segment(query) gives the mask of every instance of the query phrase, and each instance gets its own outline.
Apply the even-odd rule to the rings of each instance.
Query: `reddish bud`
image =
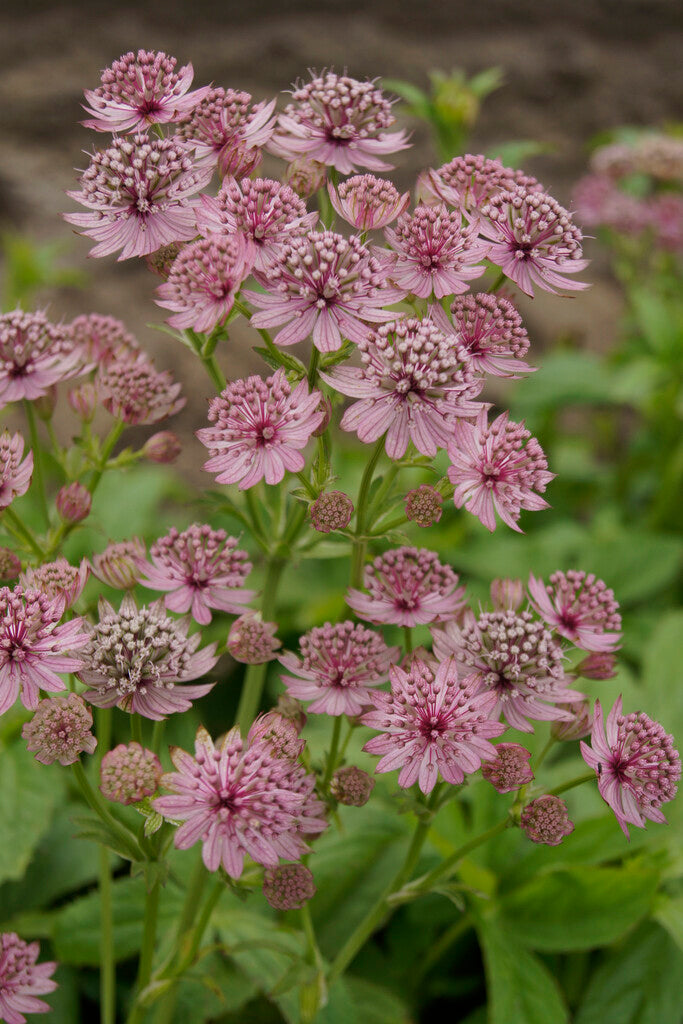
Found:
[[[92,502],[91,494],[84,485],[75,482],[68,485],[64,485],[59,491],[56,498],[56,507],[61,519],[66,523],[75,524],[85,519],[90,513]]]
[[[151,436],[143,446],[142,451],[145,457],[151,461],[160,464],[170,464],[180,455],[182,448],[181,442],[175,433],[168,431],[160,431]]]
[[[583,659],[575,669],[576,675],[587,679],[598,680],[604,680],[616,677],[616,656],[610,652],[593,652]]]
[[[98,395],[96,387],[94,383],[88,381],[68,392],[67,399],[72,409],[84,423],[91,422],[95,414],[98,401]]]

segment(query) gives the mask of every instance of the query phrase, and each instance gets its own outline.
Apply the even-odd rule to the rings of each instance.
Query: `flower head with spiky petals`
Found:
[[[261,311],[252,315],[251,322],[256,328],[269,328],[286,324],[273,339],[280,346],[292,345],[312,335],[314,345],[322,352],[335,351],[341,347],[343,336],[357,343],[364,339],[368,329],[364,321],[379,323],[391,320],[395,315],[380,308],[404,298],[405,292],[387,284],[379,262],[355,235],[348,239],[332,231],[310,232],[294,239],[283,247],[280,258],[271,264],[266,275],[256,271],[254,277],[266,290],[266,294],[249,291],[243,294]]]
[[[367,753],[383,755],[375,768],[379,773],[399,770],[398,785],[407,789],[417,781],[423,794],[430,794],[440,776],[449,784],[462,784],[465,776],[478,770],[482,762],[496,757],[496,749],[489,741],[503,732],[505,727],[490,717],[496,703],[492,693],[480,693],[478,684],[470,679],[459,680],[455,661],[444,661],[433,671],[426,661],[414,657],[407,672],[395,665],[390,668],[391,693],[376,691],[370,694],[376,709],[363,716],[362,723],[383,733],[367,742],[363,748]]]
[[[384,234],[391,250],[377,249],[383,269],[398,287],[425,299],[433,294],[437,298],[469,291],[469,281],[482,275],[486,269],[482,262],[490,247],[479,239],[476,226],[463,225],[460,211],[449,211],[444,203],[434,207],[420,203],[412,214],[401,213],[395,228],[386,228]]]
[[[95,577],[114,589],[129,590],[136,586],[138,571],[137,566],[140,559],[145,559],[145,543],[137,537],[133,539],[110,543],[102,552],[93,555],[91,561],[91,569]]]
[[[166,817],[184,822],[175,834],[174,842],[177,849],[186,849],[201,841],[203,860],[209,871],[216,871],[221,865],[231,878],[240,878],[245,854],[266,867],[277,867],[280,858],[295,861],[310,849],[302,836],[322,832],[326,827],[323,804],[314,796],[315,778],[290,757],[281,757],[266,738],[257,738],[251,742],[242,741],[238,727],[233,728],[216,747],[207,731],[201,725],[197,732],[194,757],[176,747],[171,748],[171,757],[177,771],[163,776],[162,784],[172,792],[153,801],[155,809]]]
[[[341,422],[342,429],[356,432],[363,443],[372,443],[386,433],[385,448],[390,458],[397,459],[404,455],[411,440],[421,454],[434,456],[439,448],[445,448],[452,438],[454,422],[458,416],[476,416],[481,406],[475,399],[482,389],[483,379],[472,371],[466,351],[446,338],[431,319],[408,318],[379,326],[358,342],[362,363],[361,367],[336,366],[320,376],[335,390],[358,399],[345,413]]]
[[[279,657],[280,663],[292,674],[281,677],[290,695],[304,701],[314,700],[307,709],[308,713],[353,716],[360,714],[365,706],[372,703],[368,688],[380,685],[388,678],[390,664],[398,660],[399,647],[388,648],[381,636],[361,625],[347,621],[334,625],[329,622],[311,630],[299,639],[301,659],[289,651]]]
[[[563,667],[563,653],[552,634],[528,610],[518,611],[508,610],[481,613],[477,619],[471,611],[466,612],[462,626],[448,621],[444,627],[432,630],[434,654],[440,660],[454,656],[464,672],[475,674],[481,688],[496,694],[495,718],[503,715],[510,726],[524,732],[533,732],[528,720],[538,721],[569,720],[572,716],[555,705],[580,700],[584,695],[567,687]]]
[[[441,563],[436,553],[427,549],[404,546],[390,550],[379,556],[364,570],[364,583],[369,595],[353,588],[347,592],[347,604],[361,617],[373,623],[389,623],[407,627],[444,621],[457,615],[465,605],[464,587],[458,587],[459,577],[450,566]]]
[[[180,396],[181,384],[173,381],[170,371],[157,371],[145,352],[131,353],[124,349],[116,353],[105,363],[101,365],[96,378],[96,386],[101,403],[108,412],[130,425],[136,425],[156,423],[174,414],[184,407],[186,399]]]
[[[338,215],[360,232],[381,229],[391,223],[406,210],[410,202],[410,193],[399,194],[392,182],[377,178],[371,174],[353,176],[342,182],[335,188],[330,181],[327,186],[332,205]]]
[[[57,987],[57,983],[51,977],[57,967],[57,963],[48,961],[36,964],[40,949],[38,941],[28,944],[12,932],[0,933],[0,1019],[8,1024],[26,1024],[26,1013],[33,1014],[49,1012],[51,1008],[45,1001],[36,997],[53,992]]]
[[[125,594],[118,612],[106,601],[100,600],[98,622],[92,627],[81,658],[82,664],[77,676],[88,687],[83,696],[94,706],[106,708],[115,707],[159,722],[169,714],[189,710],[192,701],[203,696],[213,688],[213,683],[197,685],[176,685],[203,676],[216,664],[215,643],[197,651],[201,638],[198,632],[188,638],[189,620],[176,620],[168,616],[161,601],[138,608],[132,596]]]
[[[294,909],[301,909],[316,893],[313,874],[308,867],[298,863],[280,865],[275,868],[265,868],[263,880],[263,893],[270,906],[279,911],[286,911]]]
[[[533,285],[555,294],[559,288],[574,291],[586,289],[587,283],[574,281],[569,276],[585,269],[589,261],[582,257],[582,235],[569,213],[551,196],[543,192],[532,192],[522,186],[512,190],[498,193],[490,198],[481,208],[482,217],[478,222],[479,233],[491,244],[487,257],[525,293],[533,297]]]
[[[35,760],[48,766],[56,760],[65,767],[76,762],[82,752],[94,753],[98,742],[91,732],[93,720],[91,711],[80,696],[74,693],[70,693],[41,700],[31,721],[24,724],[21,735],[27,742],[27,751],[35,753]]]
[[[81,351],[83,362],[87,364],[98,364],[108,360],[116,353],[120,353],[126,350],[131,353],[137,353],[140,347],[136,338],[130,333],[122,322],[114,317],[92,313],[77,317],[67,326],[67,330],[74,343]]]
[[[211,623],[211,608],[234,614],[240,614],[255,595],[255,591],[244,590],[244,582],[251,569],[247,553],[239,548],[237,538],[227,536],[225,529],[214,530],[207,524],[193,524],[181,533],[173,526],[168,534],[155,541],[150,548],[151,564],[142,558],[138,563],[139,583],[150,589],[166,592],[165,603],[167,609],[180,613],[190,612],[194,620],[203,625]]]
[[[183,247],[171,266],[168,279],[156,289],[158,305],[173,312],[167,321],[173,327],[180,329],[191,328],[198,332],[209,333],[219,324],[224,324],[232,308],[241,285],[250,272],[253,258],[251,246],[240,234],[228,235],[210,235]]]
[[[64,328],[50,323],[42,311],[26,313],[18,309],[0,316],[0,410],[10,403],[25,399],[32,401],[45,395],[52,386],[83,372],[80,353]]]
[[[200,203],[196,194],[210,182],[212,167],[199,168],[193,162],[191,148],[179,138],[154,138],[144,133],[128,137],[115,137],[108,148],[92,155],[90,165],[78,179],[82,190],[67,192],[70,197],[86,207],[87,212],[64,214],[65,219],[98,243],[89,251],[92,257],[105,257],[121,249],[119,260],[153,254],[162,246],[174,242],[190,240],[196,236],[195,207]]]
[[[256,611],[248,611],[239,616],[232,624],[229,631],[226,645],[229,653],[238,661],[244,664],[264,664],[276,658],[278,649],[281,645],[281,641],[276,637],[277,623],[263,621],[261,613]]]
[[[509,190],[519,185],[531,191],[539,191],[543,188],[534,178],[514,169],[506,167],[498,160],[488,158],[481,154],[467,154],[455,158],[436,169],[431,169],[420,176],[418,180],[419,185],[424,192],[468,214],[475,212],[493,195],[503,190]]]
[[[276,131],[268,148],[288,161],[303,156],[322,164],[335,167],[339,173],[347,175],[362,167],[374,171],[391,169],[392,165],[385,162],[382,157],[409,147],[405,132],[386,132],[396,122],[390,104],[374,81],[361,81],[329,71],[318,75],[314,73],[311,82],[298,84],[292,93],[292,101],[279,116]]]
[[[76,617],[66,624],[58,625],[63,605],[61,600],[50,598],[38,590],[17,586],[13,590],[7,587],[0,588],[0,716],[14,705],[20,693],[22,702],[27,709],[35,711],[38,706],[40,689],[55,692],[66,690],[65,684],[57,673],[74,672],[82,666],[82,658],[73,654],[88,643],[88,635],[80,630],[84,620]]]
[[[197,213],[197,223],[201,234],[238,234],[249,243],[254,267],[266,273],[271,262],[280,256],[283,246],[295,235],[301,235],[312,229],[318,217],[317,212],[307,213],[304,201],[287,185],[271,179],[244,179],[240,182],[227,178],[216,197],[201,196],[202,205]]]
[[[542,510],[550,506],[537,492],[544,492],[547,485],[555,476],[547,470],[547,461],[539,443],[522,424],[511,421],[507,412],[497,417],[491,424],[487,424],[487,413],[485,409],[480,412],[475,425],[460,419],[456,421],[448,448],[451,465],[448,469],[448,478],[455,486],[454,501],[457,508],[464,507],[478,518],[487,529],[494,531],[496,527],[496,513],[505,524],[517,532],[523,532],[517,523],[522,510]]]
[[[613,591],[601,580],[583,571],[570,570],[566,572],[557,571],[551,575],[549,584],[545,585],[542,580],[530,575],[528,587],[534,607],[547,624],[582,650],[600,652],[611,652],[618,646],[621,634],[621,618]]]
[[[6,429],[0,435],[0,510],[6,509],[11,505],[15,498],[25,494],[29,487],[33,471],[33,454],[30,450],[22,462],[24,447],[24,439],[20,433],[11,434]]]
[[[495,746],[495,758],[482,766],[482,775],[499,793],[504,794],[510,792],[530,783],[534,778],[534,774],[529,764],[531,753],[519,744],[513,743],[500,743]]]
[[[134,741],[128,744],[119,744],[103,756],[100,767],[100,790],[108,800],[125,805],[133,804],[153,795],[157,790],[163,771],[159,758],[154,752],[141,746],[138,742]]]
[[[273,115],[276,100],[253,104],[250,93],[217,87],[209,90],[195,107],[181,121],[177,128],[177,134],[194,148],[197,166],[217,167],[221,177],[241,178],[250,175],[261,164],[263,147],[268,143],[273,133],[276,119]]]
[[[408,520],[415,523],[421,528],[427,528],[439,522],[442,514],[443,497],[435,487],[427,484],[422,484],[405,495],[405,513]]]
[[[27,567],[20,577],[20,582],[25,589],[39,590],[50,599],[58,599],[62,602],[63,608],[62,613],[73,606],[82,592],[89,575],[90,567],[86,558],[82,559],[78,567],[73,566],[61,555],[54,562],[46,562],[35,568]]]
[[[489,293],[459,296],[451,306],[452,322],[440,305],[436,304],[430,308],[430,316],[447,337],[455,336],[470,357],[471,365],[475,370],[495,376],[516,378],[523,373],[533,372],[535,368],[522,361],[529,347],[528,335],[518,312],[508,299]]]
[[[277,484],[283,479],[285,471],[298,472],[305,466],[301,451],[324,417],[319,408],[321,393],[317,391],[309,392],[307,381],[303,380],[294,389],[287,381],[284,370],[280,369],[266,380],[255,376],[229,383],[221,395],[211,401],[208,419],[215,425],[197,430],[197,437],[209,450],[211,458],[203,465],[208,472],[216,473],[217,483],[238,483],[241,490],[251,487],[264,477],[267,484]]]
[[[92,118],[83,122],[85,127],[101,132],[121,133],[143,130],[151,125],[176,122],[199,102],[209,90],[209,86],[189,92],[194,74],[191,63],[176,70],[177,60],[163,53],[141,49],[136,54],[132,51],[124,54],[102,73],[101,84],[94,90],[85,90],[85,97],[89,105],[83,107]]]
[[[624,715],[620,695],[608,715],[605,729],[600,701],[596,699],[590,745],[580,742],[581,752],[585,762],[596,771],[600,794],[612,809],[625,835],[629,837],[628,824],[644,827],[647,819],[661,823],[667,823],[660,806],[674,798],[681,775],[681,761],[672,736],[666,734],[662,726],[641,712]]]

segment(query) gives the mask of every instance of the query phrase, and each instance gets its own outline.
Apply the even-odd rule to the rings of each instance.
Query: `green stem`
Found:
[[[494,294],[501,288],[504,283],[506,279],[506,276],[501,270],[488,291],[489,294]]]
[[[116,1014],[116,992],[115,963],[113,943],[113,912],[110,855],[106,847],[102,845],[99,848],[99,887],[101,920],[100,943],[100,990],[101,1024],[115,1024]]]
[[[458,848],[434,869],[415,881],[414,886],[415,890],[428,892],[440,880],[452,873],[453,868],[465,857],[471,852],[505,830],[512,825],[511,817],[506,817],[490,829],[469,841]]]
[[[403,628],[404,640],[404,644],[407,655],[408,654],[412,653],[413,648],[412,641],[412,631],[411,627],[405,626]]]
[[[317,375],[318,366],[320,358],[320,352],[316,346],[313,346],[307,376],[309,388],[312,390],[314,387]]]
[[[334,719],[331,742],[326,765],[326,768],[322,783],[322,790],[323,794],[327,794],[331,779],[337,765],[341,729],[343,716],[337,714]]]
[[[86,801],[91,808],[112,831],[121,845],[127,852],[131,860],[142,860],[143,856],[135,838],[129,831],[114,818],[100,795],[90,784],[80,761],[76,761],[72,766],[72,772]]]
[[[143,936],[136,983],[136,997],[128,1017],[128,1024],[140,1024],[144,1019],[145,1011],[139,1001],[139,997],[149,983],[151,978],[156,940],[160,886],[155,880],[146,893],[145,903]]]
[[[367,535],[370,537],[383,537],[389,532],[399,527],[406,525],[409,521],[406,515],[404,514],[388,522],[379,526],[378,529],[372,531]]]
[[[40,512],[46,526],[50,525],[49,520],[42,461],[42,452],[38,435],[35,413],[31,404],[28,400],[24,400],[23,405],[29,429],[31,447],[33,454],[33,480],[38,500]]]
[[[534,766],[534,770],[537,771],[544,761],[547,755],[556,742],[555,737],[551,735],[539,755]]]
[[[416,970],[415,981],[421,981],[438,962],[457,939],[472,927],[472,921],[469,915],[465,914],[454,922],[441,936],[421,960]]]
[[[88,486],[91,496],[94,494],[100,482],[102,476],[107,467],[107,463],[112,453],[114,448],[124,429],[125,425],[123,421],[117,420],[105,440],[102,447],[99,460],[99,464],[92,477]]]
[[[162,720],[154,722],[152,733],[151,749],[155,754],[159,755],[164,730],[165,722]]]
[[[210,378],[219,392],[222,392],[226,387],[227,382],[214,354],[211,353],[207,355],[200,355],[200,358]]]
[[[353,543],[351,582],[351,587],[359,587],[362,583],[363,570],[367,543],[362,537],[364,532],[368,498],[374,472],[385,445],[383,435],[377,442],[365,469],[360,485],[356,507],[356,524],[355,537]]]
[[[141,717],[133,712],[130,716],[130,724],[131,740],[143,746],[142,723]]]
[[[25,542],[40,559],[44,560],[45,554],[42,548],[32,532],[10,507],[6,507],[2,513],[5,523],[9,525],[10,531],[14,533],[17,538]]]
[[[225,890],[225,884],[221,878],[217,876],[213,886],[209,891],[207,898],[201,910],[199,917],[190,937],[188,945],[175,973],[180,975],[190,967],[196,958],[203,937],[213,912],[222,894]]]
[[[243,734],[248,730],[258,710],[260,703],[269,663],[255,665],[249,665],[244,680],[236,717],[236,722]],[[285,564],[281,558],[270,558],[266,564],[266,574],[264,582],[261,612],[264,621],[271,621],[275,608],[277,589]]]
[[[596,777],[596,772],[592,770],[579,776],[548,791],[548,795],[558,795],[571,789],[590,781],[595,781]]]

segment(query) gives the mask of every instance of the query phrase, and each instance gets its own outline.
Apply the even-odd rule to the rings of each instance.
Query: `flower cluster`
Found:
[[[79,374],[83,369],[80,349],[63,327],[50,323],[43,312],[26,313],[18,309],[12,312],[0,315],[0,410],[12,402],[23,400],[33,401],[47,394],[52,386]]]
[[[375,623],[391,623],[408,627],[451,619],[465,606],[464,587],[458,587],[459,578],[450,566],[442,564],[435,553],[426,549],[405,546],[385,552],[364,570],[364,585],[370,594],[364,594],[353,587],[347,594],[347,603],[361,617]]]
[[[40,950],[38,942],[26,943],[14,932],[0,933],[0,1018],[8,1024],[26,1024],[25,1013],[47,1013],[51,1008],[46,1002],[38,997],[52,992],[57,988],[57,984],[51,977],[57,966],[56,962],[36,963]]]

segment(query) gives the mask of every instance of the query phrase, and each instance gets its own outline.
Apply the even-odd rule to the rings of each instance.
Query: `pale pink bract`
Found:
[[[621,634],[621,617],[618,611],[619,605],[614,596],[614,592],[601,580],[582,571],[570,570],[566,573],[559,571],[552,574],[548,586],[530,574],[528,586],[533,605],[547,624],[582,650],[600,652],[611,652],[618,646]]]
[[[95,382],[99,401],[111,415],[130,425],[136,425],[156,423],[174,414],[184,407],[186,399],[180,395],[181,384],[173,381],[170,371],[158,371],[145,353],[120,349],[100,366]]]
[[[348,223],[360,232],[382,229],[392,222],[405,211],[410,202],[410,192],[400,195],[394,185],[389,181],[377,178],[371,174],[352,176],[335,187],[330,181],[327,186],[328,192],[333,209]]]
[[[503,190],[508,190],[519,185],[530,191],[542,191],[542,186],[532,177],[503,165],[499,160],[488,158],[481,154],[468,154],[457,157],[436,169],[430,169],[419,176],[418,185],[419,190],[470,215],[478,210],[493,195]]]
[[[0,511],[8,508],[16,498],[26,493],[31,481],[33,470],[33,454],[30,450],[22,461],[24,449],[24,439],[19,432],[12,435],[5,429],[0,435]]]
[[[27,313],[17,309],[11,312],[0,315],[0,410],[8,404],[25,399],[33,401],[47,394],[53,386],[83,372],[80,350],[75,346],[67,331],[63,327],[50,323],[42,311]]]
[[[184,247],[172,263],[167,280],[157,287],[157,305],[174,312],[167,320],[170,326],[180,329],[191,328],[200,333],[211,333],[217,325],[224,324],[233,306],[241,285],[250,272],[252,263],[251,248],[242,236],[236,234],[231,236],[209,235]]]
[[[480,293],[457,297],[451,306],[452,322],[441,306],[436,304],[430,307],[429,315],[447,337],[454,337],[469,355],[472,367],[478,371],[496,376],[516,378],[523,373],[533,372],[535,368],[522,361],[529,347],[529,340],[520,315],[508,299],[493,294]]]
[[[36,567],[27,567],[18,580],[27,589],[32,589],[40,591],[51,600],[59,599],[62,603],[63,609],[62,613],[73,606],[80,596],[87,581],[90,569],[87,559],[82,559],[78,567],[73,566],[61,555],[54,562],[46,562]]]
[[[176,129],[178,137],[186,141],[194,149],[194,159],[197,166],[217,167],[221,177],[241,178],[251,174],[261,164],[263,147],[268,143],[274,130],[276,119],[273,115],[276,100],[253,104],[250,93],[217,87],[209,89],[192,110],[181,120]]]

